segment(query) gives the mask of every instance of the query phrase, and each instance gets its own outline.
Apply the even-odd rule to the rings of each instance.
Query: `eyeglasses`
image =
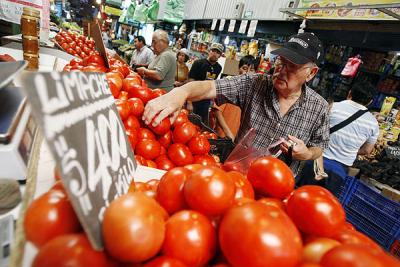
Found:
[[[283,69],[283,67],[286,67],[286,69],[288,72],[292,72],[294,73],[307,68],[311,68],[313,67],[309,65],[305,66],[293,63],[283,58],[279,57],[277,57],[277,58],[274,65],[276,69]]]

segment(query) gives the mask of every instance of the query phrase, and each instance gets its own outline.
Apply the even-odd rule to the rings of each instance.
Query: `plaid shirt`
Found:
[[[241,121],[241,125],[236,139],[239,140],[253,127],[256,131],[256,136],[254,142],[254,148],[260,148],[267,147],[278,140],[282,137],[286,138],[291,135],[303,140],[307,147],[319,147],[322,149],[328,148],[329,136],[329,127],[328,104],[324,99],[311,89],[305,86],[300,97],[283,117],[281,116],[278,98],[274,89],[273,91],[272,77],[268,75],[253,74],[251,75],[242,75],[227,79],[216,80],[216,86],[217,96],[216,101],[218,105],[229,102],[239,106],[242,110]],[[300,161],[293,161],[290,167],[296,176]]]

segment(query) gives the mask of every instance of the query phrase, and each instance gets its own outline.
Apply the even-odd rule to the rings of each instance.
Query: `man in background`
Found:
[[[146,47],[146,42],[143,36],[139,36],[135,37],[134,42],[136,50],[132,53],[132,57],[130,63],[130,65],[133,69],[141,67],[147,67],[154,58],[154,55],[150,48]]]

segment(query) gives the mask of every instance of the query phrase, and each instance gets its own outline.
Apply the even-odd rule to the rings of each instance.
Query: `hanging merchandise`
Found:
[[[148,19],[150,19],[152,21],[156,21],[159,11],[159,1],[157,0],[153,0],[151,4],[148,9]]]
[[[341,73],[342,76],[351,77],[352,79],[356,75],[359,68],[363,62],[362,61],[360,55],[357,55],[357,56],[349,58],[344,68]]]
[[[119,22],[122,23],[128,23],[129,20],[133,20],[134,12],[135,14],[136,2],[134,1],[132,1],[128,8],[125,10],[123,12],[119,19]]]
[[[179,24],[182,23],[184,16],[184,12],[185,0],[168,0],[167,3],[164,14],[164,21],[175,24]]]
[[[133,16],[133,20],[137,21],[138,22],[143,23],[147,22],[148,7],[143,3],[142,4],[138,4],[135,9],[134,15]]]

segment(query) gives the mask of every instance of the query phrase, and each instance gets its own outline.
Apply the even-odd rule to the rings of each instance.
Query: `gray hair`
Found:
[[[166,31],[158,29],[154,32],[153,37],[163,41],[167,44],[169,44],[169,40],[168,33]]]

